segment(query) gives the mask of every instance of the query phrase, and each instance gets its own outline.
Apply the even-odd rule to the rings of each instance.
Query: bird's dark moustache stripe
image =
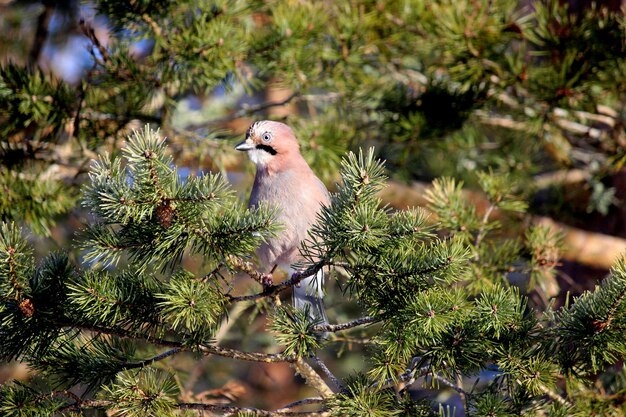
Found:
[[[272,147],[268,145],[257,144],[256,147],[256,149],[260,149],[265,151],[271,154],[271,155],[275,155],[277,154],[276,150]]]

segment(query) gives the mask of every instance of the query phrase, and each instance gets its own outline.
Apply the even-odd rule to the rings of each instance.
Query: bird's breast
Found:
[[[276,237],[270,239],[260,249],[258,254],[263,263],[285,263],[289,264],[297,260],[300,242],[306,238],[308,230],[315,221],[322,204],[327,202],[327,195],[324,188],[315,176],[300,178],[292,173],[280,173],[271,176],[257,175],[250,200],[250,206],[255,206],[262,202],[266,202],[277,209],[277,220],[283,227]]]

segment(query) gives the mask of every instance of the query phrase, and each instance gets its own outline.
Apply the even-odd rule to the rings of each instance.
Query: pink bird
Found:
[[[328,205],[330,200],[328,191],[322,182],[313,172],[300,153],[299,144],[291,128],[283,123],[272,121],[258,121],[250,126],[246,134],[246,139],[235,147],[236,150],[247,152],[249,157],[256,166],[256,175],[249,202],[249,207],[254,207],[261,202],[266,202],[278,209],[278,220],[284,227],[276,237],[271,238],[257,250],[257,255],[264,271],[273,271],[277,265],[287,271],[290,277],[295,270],[290,266],[301,259],[299,252],[300,244],[307,236],[307,232],[316,219],[316,215],[323,205]],[[328,323],[322,299],[324,274],[321,269],[317,274],[306,278],[293,288],[293,303],[296,308],[303,309],[308,305],[313,318]]]

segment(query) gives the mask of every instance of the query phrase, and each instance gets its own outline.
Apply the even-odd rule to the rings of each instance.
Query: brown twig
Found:
[[[39,16],[37,22],[37,26],[33,43],[29,55],[29,64],[32,68],[36,66],[49,33],[48,26],[55,9],[55,1],[45,0],[43,3],[44,9]]]
[[[106,65],[109,61],[108,53],[106,49],[98,39],[92,26],[83,19],[79,20],[79,25],[83,33],[92,43],[98,50],[102,58],[102,62]],[[93,53],[90,49],[94,62],[100,61]]]
[[[217,412],[221,412],[230,415],[234,414],[251,413],[257,416],[269,417],[286,416],[295,416],[310,417],[328,415],[325,413],[321,413],[317,411],[310,412],[300,411],[292,411],[288,410],[282,411],[271,411],[250,407],[239,407],[227,405],[196,403],[179,403],[178,408],[182,410],[199,410]]]
[[[538,386],[540,390],[553,400],[556,401],[562,405],[568,407],[572,407],[572,404],[567,400],[555,392],[545,385],[540,383]]]
[[[82,144],[79,139],[80,123],[80,115],[81,111],[85,98],[86,92],[86,88],[82,84],[79,88],[79,95],[78,102],[73,123],[73,127],[71,137],[75,138],[81,147],[82,149]]]
[[[377,323],[381,319],[373,317],[366,316],[361,318],[353,320],[349,322],[337,324],[323,324],[315,326],[314,329],[317,332],[337,332],[349,329],[366,324]]]
[[[150,27],[153,31],[156,36],[159,37],[162,35],[162,31],[160,27],[147,13],[142,13],[141,17]]]
[[[307,398],[296,401],[288,404],[284,406],[279,409],[275,410],[275,412],[288,411],[289,409],[297,407],[302,405],[315,404],[320,404],[324,402],[324,399],[320,397],[310,397],[312,398]]]
[[[312,356],[313,361],[320,369],[328,379],[333,387],[335,392],[343,391],[345,389],[343,383],[335,376],[321,359],[317,356]]]
[[[264,278],[265,274],[258,271],[255,267],[253,263],[238,257],[231,256],[226,259],[230,267],[237,269],[245,273],[260,284],[265,288],[264,282]]]
[[[334,342],[340,342],[348,344],[349,346],[353,344],[367,345],[372,344],[374,343],[372,339],[373,338],[363,338],[343,337],[334,335],[329,338],[329,341]]]
[[[481,222],[480,227],[475,239],[474,244],[475,249],[476,247],[476,252],[474,257],[475,261],[479,261],[479,254],[478,249],[480,244],[486,235],[487,233],[487,226],[490,216],[496,207],[494,204],[490,204],[488,208],[485,212]]]
[[[302,358],[298,357],[293,363],[293,366],[300,375],[305,379],[306,383],[316,390],[324,399],[332,397],[334,394],[332,390],[328,386],[324,380],[320,377],[310,365],[305,362]]]
[[[154,363],[162,360],[182,352],[182,348],[174,348],[167,351],[148,359],[136,362],[128,363],[124,364],[124,369],[131,369],[142,368],[153,364]]]
[[[318,417],[328,416],[330,413],[323,411],[292,411],[285,407],[276,411],[272,411],[251,407],[242,407],[218,404],[196,403],[180,402],[175,407],[181,410],[195,410],[206,411],[228,415],[244,413],[252,413],[257,416],[268,417],[285,417],[289,416]],[[78,410],[99,408],[97,409],[106,408],[114,409],[118,403],[110,400],[82,400],[74,395],[70,395],[66,392],[60,392],[57,394],[71,397],[75,402],[64,407],[59,410],[61,413],[67,410],[73,409]],[[301,400],[301,404],[315,404],[322,402],[315,398]],[[292,405],[295,406],[300,404]]]

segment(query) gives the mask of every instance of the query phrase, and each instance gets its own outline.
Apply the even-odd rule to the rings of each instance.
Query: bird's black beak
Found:
[[[246,139],[246,140],[236,145],[235,149],[239,151],[247,151],[251,150],[255,148],[254,142],[250,139]]]

